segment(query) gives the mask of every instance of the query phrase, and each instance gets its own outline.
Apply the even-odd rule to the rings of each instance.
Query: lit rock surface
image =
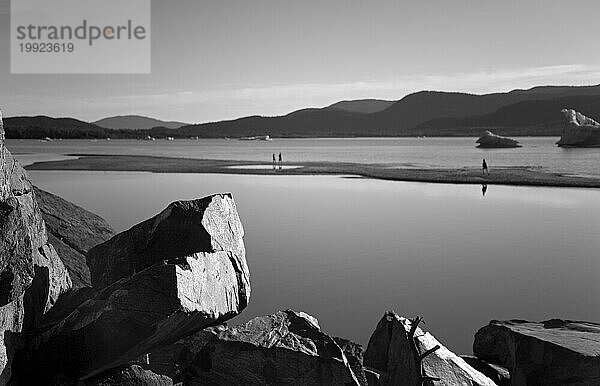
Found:
[[[30,331],[37,327],[41,317],[52,308],[60,295],[71,288],[71,280],[66,269],[53,248],[48,242],[44,223],[35,199],[31,183],[25,171],[4,146],[4,134],[1,113],[0,116],[0,332],[2,339],[0,343],[0,384],[6,384],[10,378],[14,354],[21,342],[20,333]]]
[[[103,218],[57,196],[34,186],[35,196],[45,222],[49,240],[68,270],[73,283],[73,287],[77,288],[91,286],[90,274],[86,261],[85,254],[93,247],[111,238],[114,234],[114,230]]]
[[[475,142],[479,144],[478,147],[481,148],[512,148],[521,147],[518,141],[510,138],[497,135],[489,131],[485,131],[487,132]]]
[[[155,374],[148,370],[145,370],[141,367],[137,365],[133,365],[123,368],[118,368],[110,370],[85,382],[85,386],[173,386],[173,381],[169,378],[162,375]]]
[[[158,215],[137,225],[90,250],[87,258],[93,286],[99,288],[109,285],[122,278],[127,277],[167,258],[182,257],[198,252],[213,252],[220,251],[231,252],[238,257],[238,263],[243,265],[242,270],[247,273],[243,240],[244,231],[234,202],[231,194],[216,194],[199,200],[174,202]]]
[[[594,120],[572,109],[564,109],[561,111],[564,115],[566,120],[562,135],[556,145],[563,146],[586,147],[593,147],[600,146],[600,124]]]
[[[502,365],[510,371],[512,385],[600,385],[600,324],[587,322],[568,321],[555,319],[539,323],[515,320],[507,321],[493,321],[476,333],[473,347],[474,355],[486,361]]]
[[[156,248],[163,252],[160,259],[157,251],[150,248],[153,265],[143,259],[144,253],[132,247],[135,237],[128,237],[134,229],[144,229],[137,226],[109,240],[111,250],[118,251],[127,250],[148,267],[133,275],[119,280],[91,295],[91,299],[78,306],[64,319],[30,341],[19,362],[19,381],[26,383],[48,383],[58,376],[75,377],[87,377],[127,363],[154,348],[171,343],[207,327],[221,323],[236,315],[246,307],[250,295],[249,276],[245,256],[241,227],[233,201],[229,195],[218,195],[217,199],[227,199],[228,218],[237,218],[237,226],[226,221],[219,224],[228,227],[216,237],[220,249],[225,249],[225,240],[230,240],[230,250],[202,251],[204,245],[189,241],[184,249],[188,255],[180,257],[182,239],[175,237],[169,238],[159,234],[173,235],[173,229],[180,230],[185,228],[178,220],[193,227],[197,218],[195,210],[179,216],[168,215],[153,224],[158,226],[150,233],[160,242]],[[171,204],[169,208],[197,208],[203,203],[210,204],[214,196],[200,200]],[[65,310],[87,295],[77,293],[65,302]],[[215,212],[207,217],[211,225],[223,219],[215,219]],[[121,249],[116,243],[117,239],[124,243]],[[236,229],[238,237],[231,237]]]
[[[232,327],[219,326],[210,328],[165,347],[151,352],[148,357],[150,363],[144,366],[154,372],[167,375],[177,382],[185,384],[228,385],[278,385],[283,384],[306,385],[359,385],[342,350],[333,339],[321,331],[316,319],[304,313],[288,310],[278,312],[272,315],[255,318],[243,325]]]
[[[411,328],[411,323],[408,319],[401,317],[391,311],[386,313],[379,323],[370,339],[364,358],[364,364],[366,368],[380,372],[379,385],[392,385],[421,386],[419,379],[420,370],[415,360],[409,341],[408,333]],[[429,333],[417,328],[415,335],[415,342],[421,354],[439,344],[439,349],[426,357],[423,361],[424,373],[429,377],[433,377],[441,379],[435,382],[436,385],[479,385],[492,386],[497,384],[493,381],[467,364],[464,360],[447,349]]]

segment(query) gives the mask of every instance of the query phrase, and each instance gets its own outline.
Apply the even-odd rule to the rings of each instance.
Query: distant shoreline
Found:
[[[587,188],[600,188],[600,178],[567,175],[524,166],[490,168],[490,175],[482,175],[481,169],[472,167],[455,169],[433,168],[429,169],[409,168],[392,164],[367,164],[340,162],[306,162],[284,163],[284,170],[273,171],[271,164],[267,162],[180,158],[147,156],[113,155],[97,155],[67,154],[80,158],[68,160],[37,162],[26,167],[29,170],[119,171],[163,173],[207,173],[230,174],[266,175],[354,175],[366,178],[394,181],[405,181],[434,183],[496,185],[560,187]]]

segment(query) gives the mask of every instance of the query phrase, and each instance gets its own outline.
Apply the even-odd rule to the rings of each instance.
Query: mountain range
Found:
[[[500,135],[537,136],[557,136],[561,134],[563,123],[561,108],[572,108],[594,118],[600,118],[600,85],[592,86],[544,86],[523,90],[519,89],[504,93],[494,93],[481,95],[453,92],[423,91],[411,94],[395,102],[373,99],[340,102],[323,108],[311,108],[294,111],[286,115],[273,117],[250,116],[232,120],[180,126],[180,122],[166,122],[138,116],[112,117],[93,123],[88,123],[69,118],[27,117],[4,118],[7,138],[42,138],[46,136],[60,138],[90,137],[99,138],[108,136],[116,138],[130,138],[147,136],[198,137],[212,138],[269,135],[273,137],[345,137],[368,136],[480,136],[486,129]]]
[[[154,127],[165,127],[171,129],[175,129],[189,124],[186,123],[173,121],[165,121],[138,115],[125,115],[123,116],[117,116],[104,118],[92,123],[103,128],[112,129],[126,129],[139,130],[150,129]]]

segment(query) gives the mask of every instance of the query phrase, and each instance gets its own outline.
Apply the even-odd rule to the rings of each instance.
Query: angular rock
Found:
[[[415,354],[409,340],[409,332],[411,328],[411,321],[398,315],[389,310],[380,321],[370,339],[364,358],[364,364],[366,368],[379,372],[379,385],[392,385],[421,386],[420,373],[420,368],[415,358]],[[415,345],[420,355],[439,345],[438,349],[423,359],[424,374],[429,377],[439,378],[441,380],[435,382],[436,385],[480,385],[491,386],[496,385],[493,381],[470,366],[462,359],[447,349],[430,334],[417,327],[414,336]]]
[[[539,323],[518,320],[502,321],[492,321],[489,325],[482,328],[476,333],[473,348],[475,356],[488,362],[500,364],[510,371],[512,385],[565,385],[569,384],[586,385],[600,385],[600,324],[594,323],[554,319]]]
[[[163,375],[159,375],[144,369],[138,365],[132,365],[122,368],[112,369],[85,382],[85,386],[172,386],[173,382],[171,379]]]
[[[4,146],[4,132],[0,113],[0,334],[3,338],[0,342],[0,384],[6,384],[11,376],[11,367],[15,351],[22,342],[21,333],[30,331],[37,327],[41,317],[52,308],[60,295],[71,288],[71,280],[64,266],[53,248],[48,242],[43,220],[33,194],[31,182],[25,171]]]
[[[343,352],[333,339],[322,332],[316,319],[304,313],[289,310],[278,312],[272,315],[255,318],[243,325],[232,327],[220,326],[207,329],[170,345],[151,352],[146,358],[148,364],[143,366],[156,373],[168,375],[175,381],[185,384],[238,385],[290,384],[305,385],[357,385],[358,383]]]
[[[560,139],[557,143],[558,146],[573,147],[595,147],[600,146],[600,124],[594,120],[572,109],[563,109],[562,112],[566,120],[562,135]]]
[[[238,314],[246,305],[246,288],[239,284],[237,267],[231,262],[235,260],[231,252],[202,253],[157,264],[127,279],[121,280],[102,290],[95,296],[78,307],[64,320],[30,342],[20,361],[19,380],[26,383],[46,383],[60,373],[80,377],[98,373],[110,368],[125,364],[156,347],[170,343],[204,328],[220,323]]]
[[[198,252],[230,251],[239,256],[245,256],[243,240],[244,232],[231,194],[216,194],[199,200],[174,202],[159,214],[115,236],[106,242],[91,249],[87,256],[93,287],[100,288],[109,285],[122,278],[127,277],[167,258],[182,257]],[[239,262],[245,264],[245,259],[241,258]],[[248,272],[245,266],[242,271]]]
[[[487,132],[475,142],[479,144],[477,147],[482,148],[516,148],[521,146],[518,141],[510,138],[497,135],[489,131],[485,131]]]
[[[368,384],[363,366],[363,355],[364,353],[363,346],[357,343],[351,341],[344,338],[336,337],[332,337],[344,353],[352,370],[361,386]]]
[[[91,248],[109,239],[114,235],[114,231],[111,227],[103,218],[57,196],[34,186],[35,196],[45,222],[49,240],[57,252],[69,272],[74,288],[91,286],[90,275],[85,256]]]

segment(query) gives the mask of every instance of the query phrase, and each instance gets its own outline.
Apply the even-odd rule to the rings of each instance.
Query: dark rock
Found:
[[[568,384],[587,385],[600,385],[600,324],[556,319],[539,323],[516,320],[491,322],[476,333],[473,348],[475,356],[491,363],[496,363],[509,369],[512,385],[564,385]]]
[[[485,131],[487,132],[475,142],[479,144],[478,147],[481,148],[514,148],[521,147],[518,141],[510,138],[497,135],[489,131]]]
[[[114,235],[114,231],[111,227],[103,218],[57,196],[34,186],[35,196],[47,229],[49,241],[53,246],[69,272],[75,288],[91,286],[90,275],[85,256],[91,248],[107,240]]]
[[[332,337],[344,353],[348,361],[351,368],[360,384],[361,385],[368,385],[363,365],[363,352],[364,354],[363,346],[357,343],[351,341],[344,338],[336,337]]]
[[[131,365],[123,368],[112,369],[85,382],[85,385],[90,386],[173,386],[173,381],[166,376],[156,374],[137,365]]]
[[[22,333],[28,333],[37,327],[40,320],[53,306],[59,296],[71,288],[71,280],[66,269],[53,248],[48,242],[43,220],[32,191],[32,185],[25,171],[4,146],[4,132],[0,113],[0,337],[0,384],[6,384],[11,377],[13,360],[16,351],[23,342]]]
[[[572,109],[564,109],[560,112],[564,114],[566,121],[561,138],[557,143],[558,146],[573,147],[600,147],[600,124],[594,120]]]
[[[149,363],[145,367],[157,373],[168,375],[176,382],[187,384],[228,385],[250,385],[281,384],[314,385],[357,385],[358,381],[354,375],[343,352],[333,339],[321,331],[316,319],[304,313],[287,310],[272,315],[255,318],[243,325],[234,327],[219,326],[207,329],[170,345],[150,352],[147,358]]]
[[[497,384],[501,386],[509,386],[511,383],[509,370],[501,366],[495,364],[489,363],[481,359],[474,356],[465,355],[461,355],[461,358],[471,366],[494,381]]]
[[[420,368],[415,358],[415,354],[409,340],[409,332],[411,328],[411,321],[390,311],[386,313],[379,323],[370,339],[364,358],[364,364],[367,369],[379,372],[379,385],[393,385],[422,386],[420,378]],[[430,334],[417,327],[414,337],[414,341],[419,355],[437,346],[441,347],[423,359],[423,367],[426,376],[440,379],[435,385],[482,385],[491,386],[495,384],[492,380],[470,366],[462,359],[447,349]]]
[[[229,251],[241,256],[245,254],[243,242],[243,229],[231,194],[219,194],[192,201],[179,201],[171,204],[159,214],[115,236],[106,242],[91,249],[87,255],[93,287],[100,288],[109,285],[122,278],[127,277],[165,259],[186,256],[199,252]]]

